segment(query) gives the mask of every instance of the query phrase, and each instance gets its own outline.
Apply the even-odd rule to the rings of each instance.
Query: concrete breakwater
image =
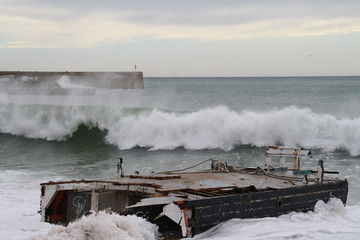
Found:
[[[91,88],[127,89],[143,89],[144,87],[143,72],[40,72],[36,71],[32,72],[20,71],[0,71],[0,89],[34,89],[38,88],[45,89],[50,89],[63,88],[58,82],[65,79],[69,86],[79,86]]]

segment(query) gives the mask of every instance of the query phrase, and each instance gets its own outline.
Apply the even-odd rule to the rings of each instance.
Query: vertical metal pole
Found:
[[[283,169],[286,169],[287,168],[286,163],[286,161],[285,156],[281,156],[280,158],[280,162],[279,167]]]
[[[267,155],[266,158],[266,162],[265,166],[266,166],[268,172],[271,170],[272,166],[272,156]]]
[[[317,170],[317,174],[316,178],[317,182],[322,183],[323,183],[324,171],[323,160],[319,160]]]
[[[92,191],[91,200],[91,210],[95,211],[96,212],[100,211],[99,210],[99,192],[98,192],[95,190]]]
[[[294,169],[295,171],[299,171],[300,169],[300,163],[299,159],[298,152],[296,149],[293,153],[294,157]]]
[[[123,158],[119,158],[119,161],[117,165],[117,175],[118,179],[120,177],[124,177],[123,168],[122,166],[123,162]]]

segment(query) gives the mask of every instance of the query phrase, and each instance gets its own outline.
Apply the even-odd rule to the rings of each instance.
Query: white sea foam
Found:
[[[20,171],[9,170],[5,171],[0,171],[0,204],[1,208],[0,221],[0,239],[13,240],[24,239],[24,237],[28,237],[46,230],[50,227],[50,224],[42,223],[40,221],[40,216],[37,212],[39,209],[39,184],[41,177],[39,177],[43,172],[37,170],[37,173],[25,171]],[[46,178],[47,174],[42,175]]]
[[[360,155],[360,118],[344,118],[340,119],[328,114],[317,114],[306,108],[290,107],[263,112],[246,111],[238,112],[232,111],[225,107],[208,108],[196,112],[184,113],[157,110],[147,111],[131,111],[113,107],[93,106],[60,106],[38,105],[17,105],[4,103],[0,105],[0,132],[18,135],[23,135],[29,138],[40,138],[48,140],[64,140],[74,132],[80,123],[90,124],[104,130],[108,130],[107,141],[116,145],[121,149],[130,149],[137,146],[150,148],[154,150],[161,149],[173,149],[179,147],[183,147],[187,149],[213,149],[217,148],[228,150],[238,145],[247,144],[261,147],[268,145],[281,144],[291,146],[298,145],[310,148],[321,148],[328,151],[339,149],[345,149],[352,155]]]
[[[89,216],[84,216],[76,222],[72,223],[65,227],[61,226],[53,226],[48,232],[48,233],[28,238],[27,240],[103,240],[109,240],[113,239],[126,240],[152,240],[156,239],[157,233],[157,226],[150,223],[140,217],[132,216],[121,216],[114,214],[108,214],[101,212],[97,214],[93,214]]]
[[[358,227],[360,223],[360,207],[344,207],[342,203],[339,199],[331,199],[327,204],[321,201],[316,204],[314,212],[300,213],[292,213],[278,217],[255,219],[233,219],[217,226],[203,234],[196,236],[195,239],[227,240],[242,239],[270,240],[291,239],[303,240],[314,239],[352,240],[360,237],[360,228]]]
[[[8,104],[9,102],[9,100],[7,94],[0,92],[0,104]]]

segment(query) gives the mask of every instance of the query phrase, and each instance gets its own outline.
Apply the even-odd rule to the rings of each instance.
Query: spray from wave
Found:
[[[264,112],[245,111],[239,112],[232,111],[225,107],[218,107],[205,109],[195,112],[175,112],[152,109],[132,109],[98,106],[65,106],[0,104],[0,132],[24,136],[28,138],[36,138],[63,141],[71,137],[83,123],[90,128],[96,127],[102,131],[107,132],[106,141],[117,146],[121,149],[130,149],[137,146],[148,148],[152,150],[165,149],[174,149],[180,147],[188,149],[220,149],[229,150],[240,145],[253,145],[261,147],[278,144],[290,146],[298,145],[309,148],[319,148],[329,151],[340,149],[348,150],[351,155],[360,155],[360,118],[351,119],[347,118],[340,119],[328,114],[317,114],[306,108],[300,108],[293,106],[281,109]]]
[[[80,89],[88,89],[91,87],[80,85],[81,84],[76,84],[70,81],[72,80],[67,76],[65,75],[61,77],[59,78],[61,79],[57,80],[57,84],[62,88],[68,88],[73,89],[71,88]]]

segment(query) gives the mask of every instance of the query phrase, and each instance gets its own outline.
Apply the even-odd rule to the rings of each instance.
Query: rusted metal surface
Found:
[[[70,188],[79,189],[90,189],[97,188],[98,185],[104,188],[115,188],[115,186],[122,186],[126,187],[129,186],[136,187],[134,186],[152,188],[156,191],[164,193],[167,192],[192,190],[197,191],[242,188],[253,186],[257,189],[272,188],[283,188],[296,186],[296,185],[300,186],[304,183],[298,180],[302,178],[291,175],[289,179],[279,179],[270,176],[256,175],[242,174],[235,172],[228,173],[222,172],[212,172],[208,173],[189,174],[191,173],[182,174],[180,179],[176,175],[175,178],[170,175],[166,181],[162,178],[150,177],[134,178],[127,176],[121,178],[106,180],[88,180],[70,181],[56,182],[42,183],[41,186],[54,185],[65,188],[72,189]]]
[[[340,198],[345,203],[347,199],[348,184],[346,180],[338,182],[330,182],[326,184],[315,184],[311,186],[302,186],[298,187],[273,190],[267,190],[256,192],[252,192],[241,194],[237,194],[230,196],[225,196],[213,197],[208,199],[192,200],[185,201],[178,205],[182,208],[193,209],[194,214],[190,226],[195,234],[202,232],[224,221],[234,218],[254,218],[276,216],[294,211],[301,211],[305,212],[313,209],[317,201],[322,200],[326,202],[332,197]]]
[[[182,177],[179,175],[145,175],[147,176],[141,175],[129,175],[129,178],[133,178],[146,179],[153,179],[160,180],[177,179]]]

